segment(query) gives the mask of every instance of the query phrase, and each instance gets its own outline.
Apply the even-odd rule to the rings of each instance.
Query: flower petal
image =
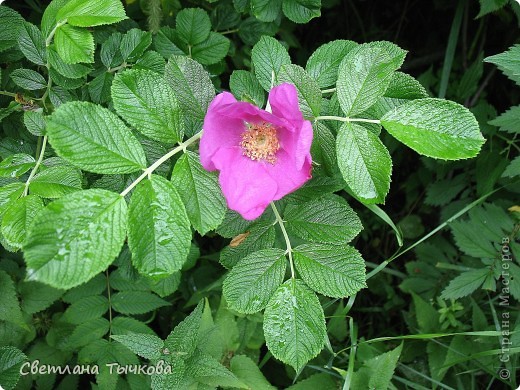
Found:
[[[270,164],[252,160],[242,155],[240,148],[223,148],[218,151],[214,159],[217,167],[220,171],[219,180],[221,187],[229,208],[236,211],[241,214],[244,219],[251,220],[258,218],[274,198],[277,193],[278,186],[276,181],[272,177],[264,168],[264,164]]]
[[[289,121],[298,123],[303,121],[303,116],[299,108],[297,91],[294,85],[288,83],[284,83],[271,89],[269,96],[269,102],[272,112],[276,117],[285,119]]]
[[[310,158],[304,160],[299,170],[295,158],[284,150],[281,150],[276,154],[277,160],[275,164],[263,163],[264,168],[269,175],[277,184],[277,190],[273,199],[278,200],[302,186],[307,181],[311,178],[311,171],[312,167]]]

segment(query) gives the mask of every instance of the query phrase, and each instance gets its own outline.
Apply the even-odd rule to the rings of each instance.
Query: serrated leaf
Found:
[[[120,50],[123,60],[131,62],[135,62],[139,58],[141,57],[147,48],[151,45],[152,41],[152,36],[150,32],[142,31],[136,28],[130,30],[122,37],[120,45]]]
[[[17,348],[10,346],[4,346],[0,348],[0,382],[4,389],[11,390],[15,388],[21,375],[20,372],[24,361],[27,361],[27,356]]]
[[[176,30],[168,26],[163,26],[153,37],[153,42],[155,50],[166,59],[168,59],[173,55],[180,56],[184,56],[185,53],[181,47],[183,48],[187,45],[181,41]]]
[[[31,281],[24,281],[19,283],[18,287],[21,298],[21,307],[23,311],[28,314],[34,314],[46,309],[63,295],[64,291],[59,289],[54,288],[42,283]]]
[[[308,241],[320,243],[324,243],[345,244],[352,240],[362,229],[361,223],[355,212],[351,208],[344,200],[335,196],[329,196],[314,200],[297,205],[288,205],[284,213],[284,218],[288,232]]]
[[[159,359],[162,355],[162,351],[164,344],[163,340],[156,336],[148,334],[129,333],[125,335],[112,335],[111,338],[120,342],[136,354],[146,359],[150,360]]]
[[[107,279],[106,275],[99,274],[87,282],[83,284],[71,289],[66,292],[62,299],[65,302],[71,304],[85,297],[102,294],[106,290],[107,286]]]
[[[64,311],[62,319],[73,324],[80,324],[103,316],[109,309],[109,302],[106,297],[98,295],[83,298],[75,302]]]
[[[183,134],[182,114],[173,90],[164,81],[163,77],[152,71],[138,70],[128,70],[116,75],[111,88],[114,107],[117,113],[144,135],[152,139],[166,143],[171,144],[182,140]]]
[[[6,6],[0,6],[0,52],[1,52],[15,46],[21,30],[23,26],[24,20],[17,12],[10,8]]]
[[[305,69],[310,76],[317,81],[320,88],[326,88],[336,84],[338,77],[338,71],[341,63],[346,54],[359,45],[357,43],[349,40],[335,40],[319,47],[308,59]]]
[[[321,16],[321,0],[284,0],[282,4],[283,12],[287,18],[296,23],[305,23],[309,22],[313,18]]]
[[[230,41],[226,37],[219,33],[211,32],[207,39],[191,48],[191,57],[202,65],[212,65],[217,63],[223,59],[228,53],[230,46]]]
[[[189,151],[180,157],[176,164],[172,173],[171,181],[179,193],[185,205],[188,216],[195,229],[202,235],[203,235],[219,226],[223,220],[227,209],[225,200],[222,194],[217,177],[214,173],[204,170],[200,163],[198,155]]]
[[[471,222],[453,221],[450,224],[455,241],[460,250],[470,256],[478,258],[492,258],[496,257],[498,252],[494,247],[487,237],[486,232],[481,226]]]
[[[67,346],[70,348],[78,348],[87,345],[104,337],[109,331],[110,324],[108,320],[104,318],[96,318],[89,321],[83,323],[77,326],[67,340]]]
[[[494,12],[505,6],[508,2],[508,0],[479,0],[480,4],[480,10],[479,14],[474,18],[476,19],[480,18],[483,16],[492,12]]]
[[[247,230],[240,234],[240,242],[235,244],[226,246],[220,253],[220,261],[223,266],[227,268],[232,268],[242,259],[249,254],[260,250],[273,247],[275,240],[275,231],[271,221],[256,223]]]
[[[141,333],[146,334],[155,335],[154,331],[148,327],[145,323],[137,320],[133,318],[117,315],[119,316],[114,317],[112,323],[112,335],[123,335],[131,333]]]
[[[411,76],[405,73],[399,72],[394,72],[393,76],[387,89],[384,94],[385,97],[397,99],[413,99],[424,98],[428,97],[428,94],[424,87],[415,79]]]
[[[138,59],[133,68],[134,69],[139,69],[150,70],[160,74],[164,74],[164,70],[166,63],[163,57],[158,53],[154,51],[148,50],[150,51],[145,52],[143,56]]]
[[[54,38],[55,47],[57,52],[65,63],[71,64],[82,63],[80,62],[89,63],[94,62],[94,50],[95,48],[93,35],[87,30],[66,24],[59,27],[56,32]]]
[[[18,46],[20,50],[28,60],[38,65],[45,66],[47,61],[47,57],[45,47],[45,40],[40,30],[34,25],[25,21],[20,29],[18,40]]]
[[[69,25],[83,27],[90,27],[108,24],[116,23],[127,18],[123,5],[120,0],[91,0],[87,1],[81,0],[71,0],[64,5],[56,14],[56,19],[58,22],[66,20]]]
[[[457,299],[468,295],[472,293],[482,285],[487,277],[489,276],[491,271],[487,268],[483,268],[464,272],[452,280],[449,284],[443,291],[441,295],[442,299]]]
[[[43,203],[40,197],[33,195],[28,195],[12,202],[5,213],[1,223],[1,232],[8,244],[16,248],[21,248],[26,238],[27,232],[34,218],[44,207]]]
[[[149,292],[141,291],[121,291],[112,295],[111,302],[113,309],[118,312],[124,314],[143,314],[165,306],[170,306],[170,303]]]
[[[47,87],[47,83],[44,77],[35,71],[28,69],[16,69],[10,73],[11,79],[20,87],[27,90],[38,90],[43,89]]]
[[[111,88],[114,78],[114,74],[107,72],[103,72],[90,81],[88,88],[89,93],[92,101],[95,103],[101,104],[109,102],[111,99]]]
[[[265,92],[254,75],[250,72],[242,70],[234,70],[230,77],[230,88],[235,97],[239,100],[249,101],[259,107],[264,107],[265,103]]]
[[[27,240],[23,247],[27,266],[28,280],[37,280],[58,288],[67,289],[83,283],[108,267],[120,251],[126,236],[127,208],[124,198],[118,194],[98,189],[91,189],[67,195],[51,203],[37,215],[28,234]]]
[[[129,207],[129,221],[128,244],[132,254],[132,262],[139,272],[156,279],[161,279],[181,269],[187,257],[191,243],[191,235],[190,223],[181,198],[173,185],[161,176],[154,175],[148,180],[142,181],[133,191]]]
[[[269,383],[254,361],[250,357],[243,355],[234,355],[230,362],[230,370],[244,383],[251,389],[260,390],[275,390],[275,387]]]
[[[118,66],[123,62],[123,57],[121,53],[121,43],[123,36],[120,32],[115,32],[107,38],[101,45],[100,55],[101,61],[105,66],[108,69]]]
[[[507,77],[513,81],[518,85],[520,85],[520,76],[518,71],[520,64],[520,44],[515,44],[517,45],[512,46],[505,52],[501,53],[485,58],[484,62],[492,63],[496,65]]]
[[[2,296],[2,300],[0,304],[0,320],[3,321],[14,323],[14,324],[26,326],[24,323],[14,284],[10,276],[4,271],[0,269],[0,296]]]
[[[193,356],[186,361],[186,375],[205,385],[213,387],[229,387],[247,389],[247,386],[240,381],[235,375],[211,356],[198,351],[196,351]]]
[[[227,302],[230,308],[239,312],[249,314],[257,312],[263,309],[275,291],[282,282],[285,274],[286,266],[286,261],[285,254],[283,250],[273,248],[261,250],[250,254],[238,262],[233,268],[227,276],[223,284],[223,295]]]
[[[6,210],[9,206],[11,202],[17,199],[21,196],[23,192],[25,187],[24,183],[17,182],[11,183],[4,186],[0,187],[0,216],[3,216]]]
[[[201,325],[202,316],[204,305],[203,301],[200,301],[194,310],[182,321],[174,328],[165,341],[165,345],[169,350],[170,353],[176,353],[184,359],[190,356],[195,351]]]
[[[36,163],[35,159],[30,155],[21,153],[12,155],[4,159],[0,164],[0,178],[19,177],[31,169]]]
[[[520,156],[518,156],[513,160],[511,161],[504,171],[502,175],[502,177],[515,177],[520,175]]]
[[[513,106],[503,113],[494,119],[488,122],[491,125],[499,127],[500,131],[503,131],[514,134],[520,134],[520,106]]]
[[[300,279],[290,279],[280,286],[270,300],[264,312],[263,328],[267,345],[273,356],[285,363],[291,365],[298,372],[305,364],[322,350],[326,336],[326,330],[323,310],[317,297]]]
[[[394,71],[397,70],[401,63],[393,59],[386,48],[367,44],[363,44],[356,47],[348,52],[339,66],[337,86],[337,94],[340,105],[344,113],[348,116],[354,116],[361,113],[366,110],[376,102],[379,98],[383,96],[392,78]]]
[[[53,166],[41,172],[34,176],[29,185],[30,194],[35,194],[45,198],[58,198],[64,195],[80,190],[82,185],[82,178],[80,172],[75,168],[68,166]]]
[[[278,76],[278,82],[280,83],[287,82],[295,85],[298,92],[298,101],[302,113],[305,118],[311,118],[319,115],[321,105],[322,95],[318,85],[306,72],[304,69],[299,66],[291,64],[286,64],[281,66]]]
[[[251,0],[250,3],[251,9],[251,13],[259,20],[265,22],[272,22],[276,20],[280,14],[282,4],[282,0]]]
[[[354,373],[351,384],[352,389],[362,388],[377,389],[386,389],[390,387],[392,378],[402,350],[403,344],[401,344],[393,350],[381,354],[364,362],[363,367]]]
[[[318,244],[304,244],[294,249],[294,263],[299,274],[305,283],[316,292],[331,297],[339,298],[353,295],[366,286],[365,277],[365,266],[364,261],[360,254],[355,248],[348,246],[332,247],[328,245]]]
[[[482,145],[485,141],[480,132],[478,123],[472,113],[466,108],[454,102],[435,98],[427,98],[410,101],[386,113],[381,119],[381,123],[389,133],[401,142],[423,155],[430,157],[451,160],[463,159],[473,157],[479,152]]]
[[[207,13],[203,10],[199,8],[185,8],[178,13],[176,19],[176,28],[179,38],[189,45],[193,46],[204,42],[208,37],[210,35],[211,25],[210,19]]]
[[[75,79],[84,78],[92,69],[90,66],[82,64],[70,64],[63,61],[63,60],[53,47],[55,46],[51,46],[47,48],[48,57],[51,68],[58,72],[58,73],[64,77]]]
[[[278,84],[278,74],[282,65],[291,64],[291,60],[286,48],[280,44],[277,40],[271,37],[262,36],[259,41],[253,48],[251,54],[251,59],[256,77],[264,90],[269,91],[271,87]]]
[[[275,35],[278,30],[278,25],[272,21],[268,23],[259,21],[255,17],[251,16],[241,22],[238,28],[239,31],[238,34],[241,40],[247,45],[254,45],[258,43],[262,36],[271,36]]]
[[[213,99],[215,95],[214,87],[210,79],[209,75],[200,64],[186,57],[176,56],[172,56],[167,63],[165,70],[165,79],[173,89],[183,112],[185,116],[185,123],[186,127],[185,134],[191,136],[202,129],[202,124],[209,104]]]
[[[338,165],[343,177],[355,196],[365,203],[383,203],[390,187],[392,165],[392,161],[389,152],[378,137],[363,127],[354,123],[347,123],[342,125],[338,134],[336,142],[336,149]]]
[[[44,117],[41,113],[34,111],[25,111],[23,119],[25,125],[28,131],[32,134],[36,136],[40,136],[44,134],[45,130],[45,122]]]
[[[129,173],[137,171],[146,167],[146,159],[141,145],[131,132],[118,117],[107,109],[87,102],[72,102],[60,106],[51,116],[47,117],[47,132],[51,143],[57,154],[78,167],[87,171],[104,174]],[[110,133],[110,138],[106,135]]]

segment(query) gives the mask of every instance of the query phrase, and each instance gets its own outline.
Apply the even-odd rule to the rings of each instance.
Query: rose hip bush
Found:
[[[361,345],[350,310],[369,279],[383,270],[395,257],[382,261],[367,275],[365,261],[353,242],[365,225],[350,204],[363,205],[393,228],[401,246],[402,233],[378,205],[384,204],[392,187],[392,156],[383,138],[426,157],[446,162],[476,157],[485,141],[474,115],[465,105],[431,96],[419,81],[400,70],[408,52],[388,41],[361,43],[339,39],[320,45],[302,66],[293,64],[287,48],[273,36],[282,18],[302,24],[320,15],[320,1],[227,2],[202,8],[180,8],[167,2],[150,1],[142,10],[148,21],[139,24],[126,15],[137,4],[116,0],[52,0],[37,23],[27,21],[8,4],[0,6],[0,56],[3,96],[0,118],[3,128],[0,199],[1,243],[10,255],[0,261],[0,340],[0,384],[6,388],[39,386],[44,388],[80,386],[89,382],[100,388],[272,388],[262,369],[268,361],[278,360],[297,388],[389,388],[404,344],[379,349]],[[32,372],[19,378],[24,361],[60,366],[85,365],[99,370],[64,374]],[[145,364],[155,368],[146,375],[130,371],[112,372],[110,363],[134,367]],[[333,346],[330,341],[334,326],[348,326],[349,338]],[[468,336],[495,339],[499,333],[483,329]],[[426,302],[414,294],[415,309],[428,311]],[[443,313],[452,322],[453,305]],[[238,32],[236,41],[227,37]]]

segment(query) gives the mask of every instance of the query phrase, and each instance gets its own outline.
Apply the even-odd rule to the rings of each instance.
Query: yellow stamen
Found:
[[[246,123],[247,130],[241,135],[242,139],[240,145],[243,150],[243,154],[253,160],[263,160],[269,163],[274,164],[276,161],[276,152],[280,149],[280,145],[277,136],[276,128],[269,123],[263,122],[255,124]]]

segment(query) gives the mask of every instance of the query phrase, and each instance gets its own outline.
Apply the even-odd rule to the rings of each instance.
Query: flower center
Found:
[[[256,124],[246,123],[247,130],[242,133],[240,145],[243,150],[243,154],[253,160],[263,160],[269,163],[274,164],[276,161],[276,152],[280,149],[280,145],[277,136],[276,128],[269,123],[264,122]]]

